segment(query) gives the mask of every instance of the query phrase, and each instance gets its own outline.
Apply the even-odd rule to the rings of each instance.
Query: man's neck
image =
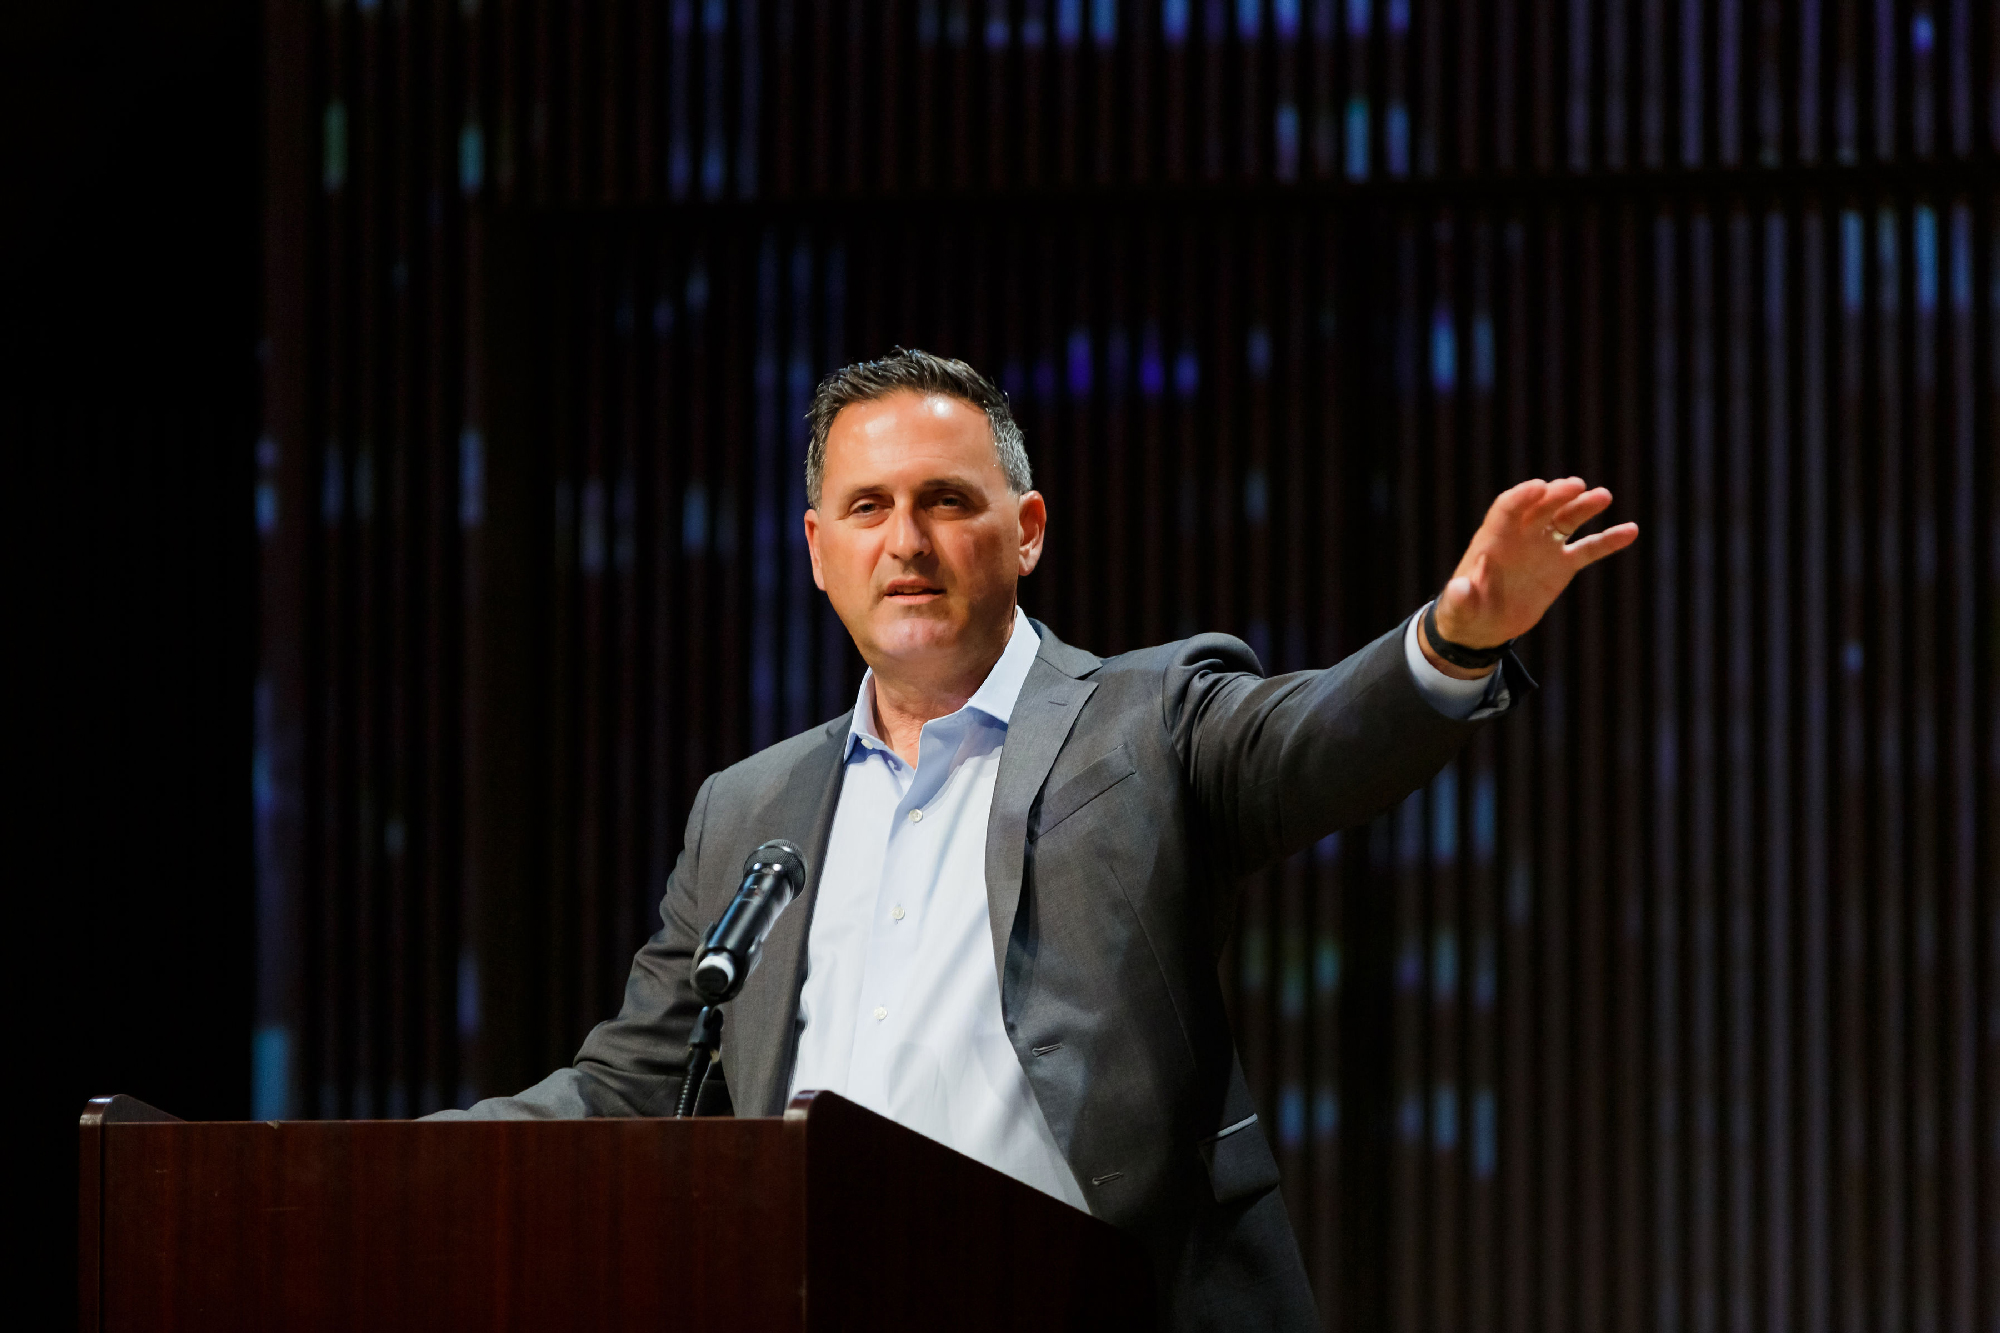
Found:
[[[980,661],[944,676],[915,676],[875,667],[871,677],[874,720],[879,738],[914,769],[918,764],[922,727],[929,721],[955,713],[977,692],[1004,652],[1015,626],[1011,614],[997,649]]]

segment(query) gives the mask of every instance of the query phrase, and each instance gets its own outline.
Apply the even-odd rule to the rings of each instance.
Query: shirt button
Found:
[[[878,1006],[873,1009],[872,1013],[875,1020],[879,1022],[885,1020],[888,1012],[886,1007]]]
[[[892,919],[899,921],[905,918],[905,910],[902,905],[898,904],[893,907],[891,913]]]
[[[920,809],[913,809],[908,816],[909,822],[914,823],[921,822],[924,812]]]

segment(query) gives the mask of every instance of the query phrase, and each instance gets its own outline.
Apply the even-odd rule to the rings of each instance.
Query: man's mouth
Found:
[[[941,587],[918,580],[896,580],[886,586],[885,595],[889,600],[910,601],[919,601],[943,595],[944,591]]]

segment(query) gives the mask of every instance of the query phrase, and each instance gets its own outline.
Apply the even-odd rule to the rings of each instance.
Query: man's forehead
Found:
[[[829,430],[829,439],[840,434],[860,434],[873,440],[909,432],[913,430],[927,434],[940,429],[951,431],[987,427],[985,413],[980,408],[945,394],[898,390],[880,397],[850,404],[837,414]]]
[[[842,409],[828,434],[826,464],[829,473],[840,472],[843,486],[874,484],[875,479],[909,482],[929,476],[941,480],[989,482],[1003,473],[989,424],[982,409],[947,397],[906,392],[892,396],[903,401],[872,400]]]

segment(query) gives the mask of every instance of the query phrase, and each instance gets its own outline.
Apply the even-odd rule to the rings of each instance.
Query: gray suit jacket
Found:
[[[985,879],[1006,1025],[1047,1121],[1094,1213],[1136,1235],[1149,1251],[1172,1328],[1316,1329],[1313,1301],[1276,1184],[1279,1173],[1236,1056],[1216,972],[1241,878],[1385,808],[1433,776],[1479,724],[1449,721],[1426,702],[1409,674],[1399,628],[1330,669],[1265,679],[1252,651],[1237,639],[1212,634],[1104,660],[1063,643],[1037,622],[1042,644],[1010,720],[989,818]],[[620,1015],[592,1030],[575,1063],[518,1096],[481,1102],[465,1115],[492,1117],[671,1116],[678,1096],[688,1035],[699,1005],[688,976],[701,935],[733,896],[746,852],[766,838],[789,837],[807,851],[812,880],[774,926],[758,969],[730,1008],[723,1044],[727,1099],[735,1112],[766,1117],[783,1111],[796,1046],[807,937],[840,784],[847,715],[717,772],[700,788],[660,910],[664,927],[636,954]]]

